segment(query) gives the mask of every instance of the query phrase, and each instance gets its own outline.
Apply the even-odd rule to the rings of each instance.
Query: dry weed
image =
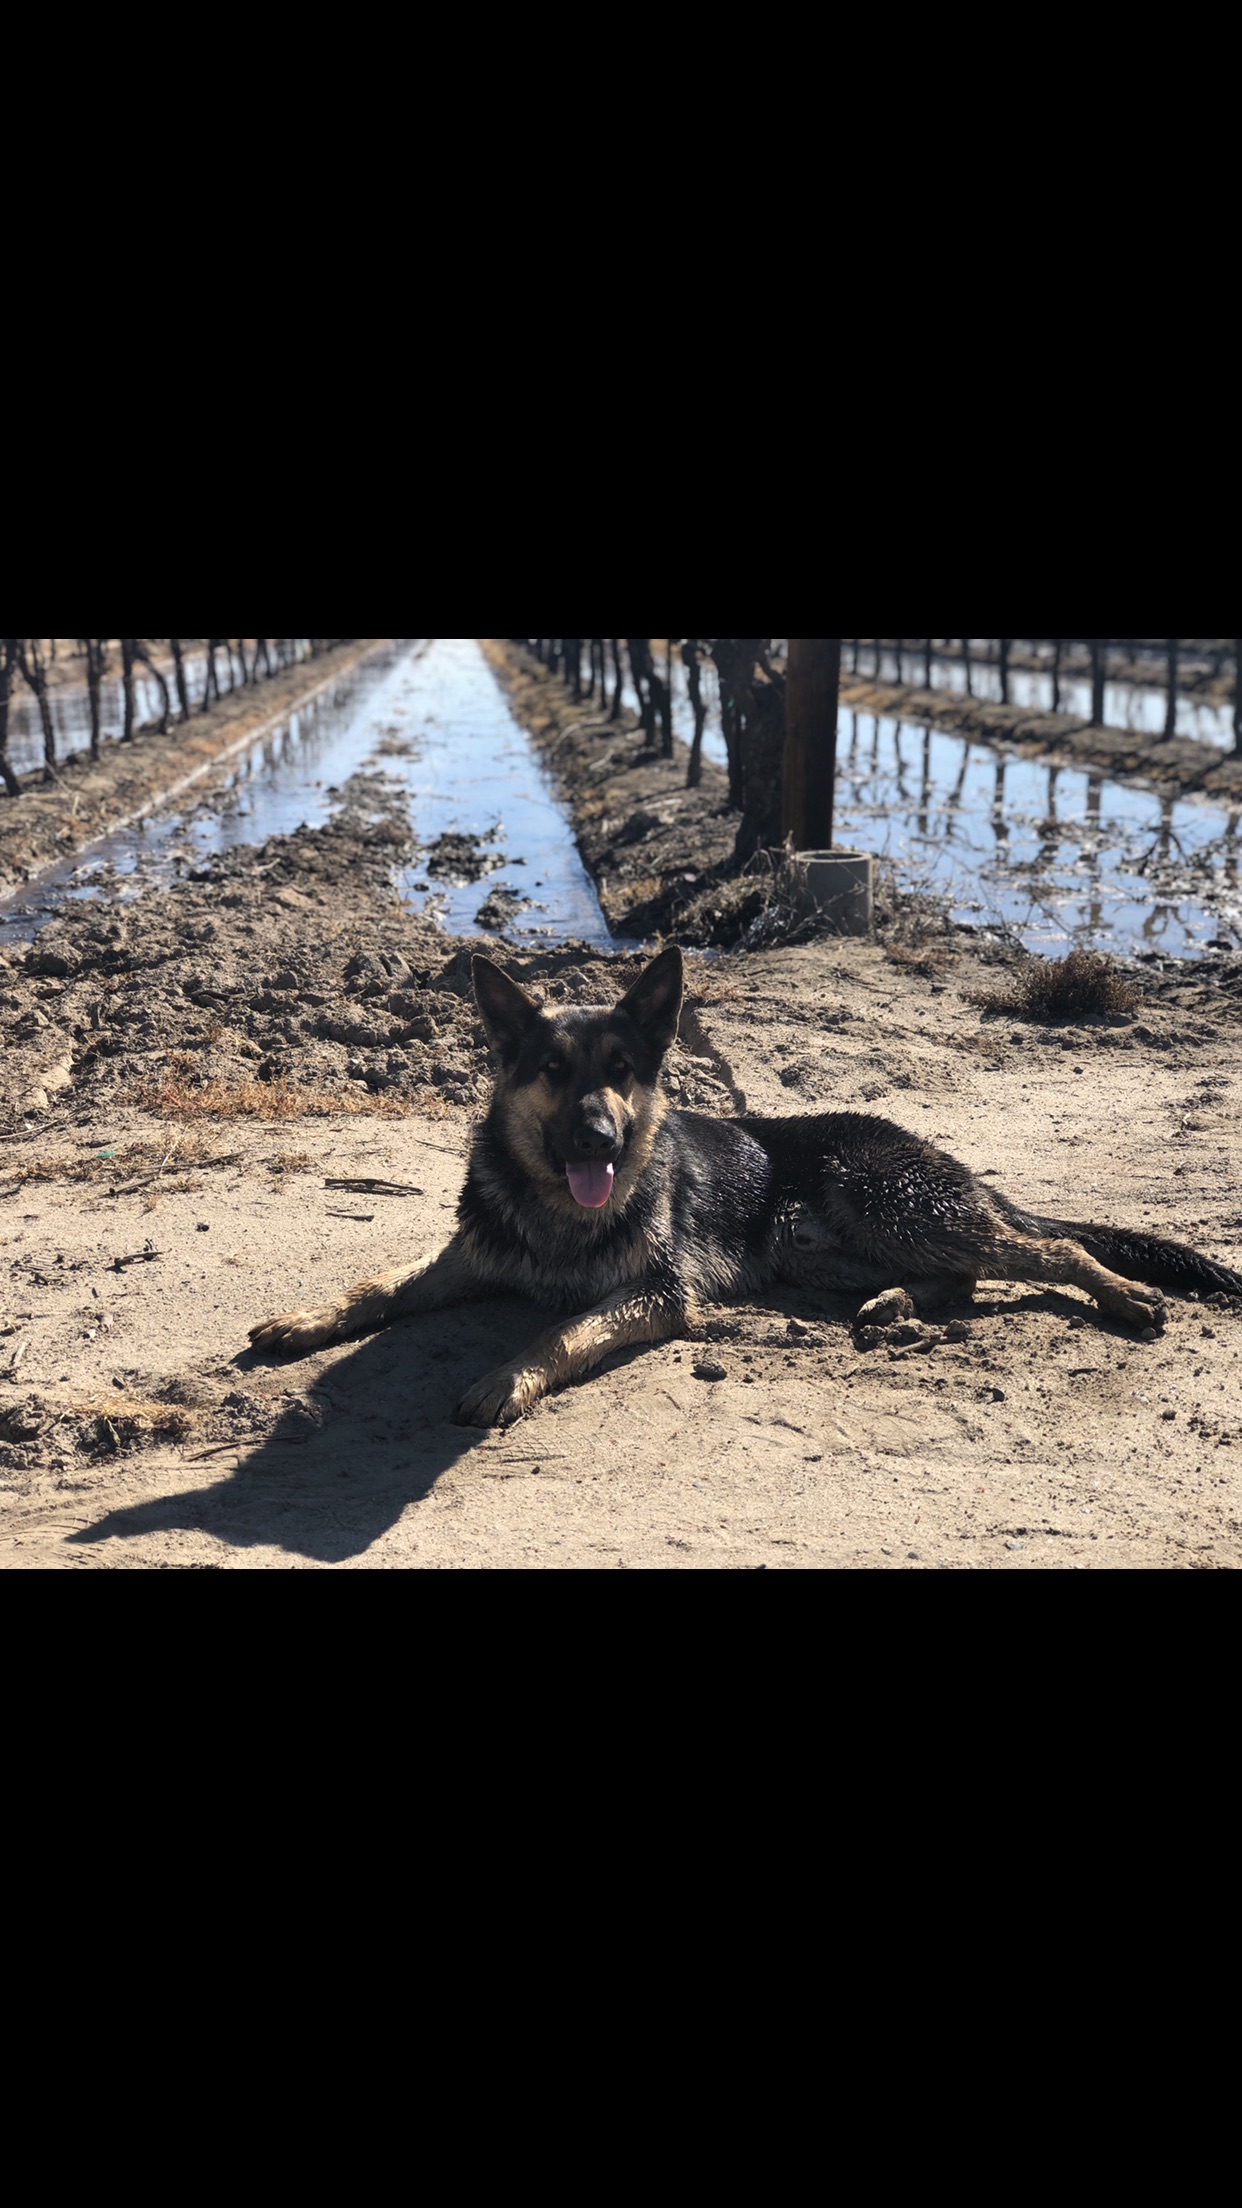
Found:
[[[103,1447],[117,1453],[126,1447],[132,1448],[158,1441],[183,1441],[191,1435],[195,1427],[195,1414],[183,1406],[148,1400],[138,1400],[110,1395],[83,1399],[74,1403],[67,1415],[82,1423],[86,1430],[82,1437],[87,1446]]]
[[[968,1000],[987,1014],[1022,1017],[1044,1023],[1087,1017],[1123,1018],[1134,1014],[1141,1001],[1140,990],[1123,976],[1113,961],[1105,955],[1076,949],[1060,960],[1027,959],[1005,989],[968,992]]]
[[[180,1122],[202,1119],[252,1119],[280,1122],[312,1117],[375,1115],[386,1117],[404,1117],[419,1108],[411,1096],[376,1095],[352,1086],[347,1089],[299,1087],[283,1079],[265,1083],[252,1079],[234,1083],[216,1080],[196,1085],[179,1077],[187,1070],[182,1066],[137,1091],[135,1101],[143,1107]]]
[[[161,1179],[171,1165],[183,1168],[233,1162],[208,1155],[205,1136],[196,1130],[171,1125],[157,1137],[118,1143],[91,1153],[50,1153],[14,1162],[11,1169],[15,1177],[5,1193],[13,1193],[22,1185],[63,1181],[122,1189],[129,1181],[141,1185],[144,1179]],[[177,1189],[182,1183],[176,1180],[161,1182],[165,1188]]]
[[[645,877],[619,878],[602,886],[600,892],[601,902],[614,907],[619,911],[624,911],[647,902],[661,894],[663,880],[657,874]]]

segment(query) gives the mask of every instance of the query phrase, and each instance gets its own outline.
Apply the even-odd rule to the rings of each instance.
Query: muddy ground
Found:
[[[251,1322],[432,1247],[449,1232],[469,1138],[488,1094],[481,1034],[468,991],[468,949],[397,907],[389,881],[409,831],[380,778],[349,784],[332,825],[241,852],[137,904],[82,907],[0,965],[5,1142],[0,1180],[0,1563],[19,1567],[208,1568],[271,1566],[888,1568],[1229,1567],[1242,1562],[1242,1323],[1234,1309],[1179,1301],[1158,1341],[1135,1341],[1074,1292],[985,1287],[956,1325],[858,1347],[847,1301],[774,1299],[711,1314],[708,1344],[676,1343],[625,1357],[500,1435],[454,1426],[450,1413],[467,1386],[537,1330],[542,1316],[517,1300],[446,1313],[291,1365],[254,1359],[245,1344]],[[711,1112],[872,1108],[945,1145],[1033,1207],[1183,1235],[1235,1266],[1242,1264],[1238,1038],[1242,960],[1148,969],[1133,1014],[1057,1027],[985,1011],[975,998],[1008,985],[1017,964],[1005,945],[947,929],[934,910],[890,905],[877,941],[819,941],[688,958],[692,1000],[666,1074],[673,1101]],[[702,872],[714,847],[632,729],[575,739],[596,748],[580,764],[550,702],[550,742],[587,808],[580,834],[620,912],[662,894],[672,873]],[[594,1002],[622,989],[637,962],[574,948],[501,954],[512,970],[548,993]],[[624,840],[637,810],[658,821]]]

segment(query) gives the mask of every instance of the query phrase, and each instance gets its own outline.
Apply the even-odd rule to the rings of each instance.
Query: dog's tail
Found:
[[[1089,1223],[1053,1219],[1030,1214],[997,1194],[993,1197],[1008,1222],[1023,1232],[1067,1237],[1079,1243],[1088,1254],[1122,1276],[1185,1295],[1223,1292],[1242,1296],[1242,1274],[1199,1253],[1183,1243],[1137,1231],[1104,1227]]]

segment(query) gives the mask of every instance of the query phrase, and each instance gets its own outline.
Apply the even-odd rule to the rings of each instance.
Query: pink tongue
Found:
[[[583,1164],[569,1164],[566,1169],[570,1190],[577,1203],[585,1208],[599,1208],[609,1200],[614,1178],[614,1168],[611,1163],[591,1162]]]

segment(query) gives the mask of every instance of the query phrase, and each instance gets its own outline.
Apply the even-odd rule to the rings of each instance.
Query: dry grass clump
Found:
[[[13,1183],[4,1187],[3,1194],[13,1194],[21,1186],[39,1183],[65,1182],[118,1188],[127,1183],[159,1179],[164,1190],[197,1189],[202,1185],[184,1168],[233,1162],[232,1157],[221,1159],[209,1155],[203,1134],[174,1126],[157,1137],[115,1144],[91,1153],[48,1153],[12,1163]],[[178,1168],[178,1178],[164,1178],[170,1167]]]
[[[282,1079],[266,1082],[251,1079],[236,1083],[216,1080],[198,1084],[174,1073],[140,1088],[134,1099],[141,1106],[175,1120],[252,1118],[265,1121],[284,1122],[311,1117],[374,1115],[404,1118],[420,1107],[409,1095],[374,1094],[353,1084],[343,1088],[301,1087]]]
[[[159,1147],[150,1141],[120,1145],[105,1155],[76,1155],[65,1153],[48,1153],[14,1164],[15,1186],[59,1181],[108,1183],[159,1162]]]
[[[1004,990],[968,992],[968,999],[986,1013],[1024,1018],[1045,1023],[1088,1017],[1123,1018],[1135,1013],[1141,1001],[1139,988],[1125,979],[1110,957],[1076,948],[1059,960],[1044,960],[1032,956],[1022,965]]]

